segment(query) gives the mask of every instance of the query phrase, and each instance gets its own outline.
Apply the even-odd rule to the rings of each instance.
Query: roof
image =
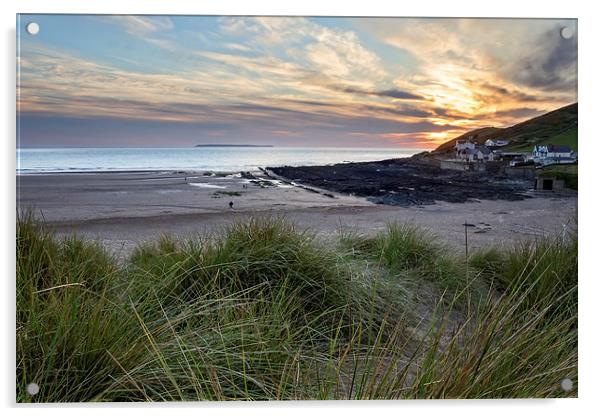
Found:
[[[548,145],[547,146],[548,152],[557,153],[569,153],[571,152],[571,148],[569,146],[559,145],[550,144]]]
[[[475,149],[475,150],[480,151],[484,154],[487,155],[493,152],[487,147],[485,146],[477,146]]]

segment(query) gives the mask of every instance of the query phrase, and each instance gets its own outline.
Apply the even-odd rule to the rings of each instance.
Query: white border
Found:
[[[17,10],[22,13],[84,13],[157,14],[267,15],[383,16],[416,16],[421,17],[430,16],[453,17],[513,17],[566,18],[577,17],[582,8],[577,2],[570,3],[554,0],[545,1],[545,8],[540,4],[518,0],[507,0],[490,5],[482,5],[483,2],[466,0],[409,2],[397,4],[384,0],[374,0],[363,2],[311,0],[288,2],[273,0],[256,0],[252,1],[236,0],[224,0],[210,4],[196,3],[184,0],[172,0],[164,2],[150,2],[146,0],[107,0],[100,2],[77,2],[66,0],[55,0],[51,2],[43,0],[21,0]]]
[[[561,1],[553,0],[534,2],[511,0],[492,2],[463,0],[410,2],[375,0],[353,3],[349,1],[302,0],[292,4],[281,0],[222,0],[210,4],[185,0],[156,1],[140,0],[112,0],[80,2],[64,0],[32,0],[4,1],[0,3],[1,10],[3,51],[1,117],[3,130],[2,175],[2,235],[0,253],[3,267],[2,312],[3,353],[1,363],[1,390],[2,404],[15,410],[14,395],[15,337],[14,333],[15,201],[15,13],[193,14],[399,16],[508,17],[570,17],[579,19],[579,86],[580,172],[579,213],[580,230],[579,267],[580,326],[579,337],[579,400],[457,401],[354,402],[350,403],[337,402],[265,403],[256,404],[224,403],[136,406],[109,405],[110,411],[127,414],[137,411],[156,414],[172,408],[179,413],[216,412],[237,415],[242,411],[257,414],[296,414],[341,412],[364,415],[373,409],[380,413],[418,412],[428,414],[497,415],[525,411],[532,413],[559,414],[593,409],[600,394],[602,371],[600,367],[600,317],[601,275],[597,260],[600,243],[600,193],[602,176],[598,167],[602,147],[600,69],[600,45],[602,21],[594,2]],[[38,406],[21,408],[27,412],[39,410],[52,414],[84,412],[104,414],[107,409],[96,405],[70,405],[63,407],[54,405],[42,407]]]

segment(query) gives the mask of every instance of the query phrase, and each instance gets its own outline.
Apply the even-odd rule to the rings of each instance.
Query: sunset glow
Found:
[[[575,20],[505,19],[301,18],[241,17],[24,15],[19,23],[18,96],[20,147],[115,146],[175,147],[206,143],[259,143],[297,147],[401,147],[429,148],[472,129],[487,126],[507,126],[577,101],[577,29]],[[25,33],[25,24],[36,21],[41,31],[34,36]],[[569,26],[576,33],[570,40],[560,37],[561,28]]]

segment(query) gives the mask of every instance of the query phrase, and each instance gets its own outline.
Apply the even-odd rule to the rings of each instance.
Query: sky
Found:
[[[461,19],[179,16],[20,15],[17,30],[18,147],[186,147],[201,144],[265,144],[290,147],[395,147],[428,149],[472,129],[487,126],[507,126],[577,101],[577,20],[568,19]],[[29,22],[39,23],[39,34],[29,35],[25,29]],[[574,35],[566,40],[561,34],[562,28],[569,28]]]

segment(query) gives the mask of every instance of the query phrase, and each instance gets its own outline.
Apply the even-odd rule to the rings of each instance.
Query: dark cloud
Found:
[[[162,103],[158,104],[134,99],[120,99],[80,95],[69,100],[69,108],[93,108],[100,107],[109,108],[116,112],[121,112],[122,118],[141,119],[147,120],[156,116],[160,122],[160,117],[183,118],[188,120],[181,120],[182,123],[194,123],[195,119],[202,120],[206,119],[221,120],[226,120],[230,123],[254,119],[259,117],[286,120],[293,118],[312,117],[312,113],[301,109],[289,108],[285,105],[273,105],[257,103],[220,104],[184,103]],[[60,96],[55,97],[47,94],[43,97],[38,98],[34,101],[38,105],[50,108],[60,105],[64,98]],[[294,102],[318,108],[320,104],[324,108],[332,107],[330,104],[299,100],[285,100],[289,102]],[[83,114],[82,118],[89,117]],[[93,116],[89,118],[99,118]]]
[[[445,107],[436,107],[432,109],[432,110],[435,115],[442,118],[455,119],[469,119],[473,116],[470,114],[452,109]]]
[[[453,60],[464,62],[471,61],[468,57],[464,56],[462,56],[453,50],[450,49],[445,52],[446,57]]]
[[[444,117],[450,119],[458,119],[478,121],[487,121],[494,124],[500,119],[507,118],[531,118],[542,114],[545,112],[535,108],[527,107],[519,107],[510,109],[491,112],[484,112],[476,114],[471,114],[461,113],[444,108],[434,108],[433,112],[440,117]]]
[[[317,107],[335,107],[338,105],[334,103],[308,100],[288,99],[283,100],[284,101],[296,104],[300,104],[305,105]]]
[[[378,113],[382,113],[401,116],[410,117],[423,118],[432,117],[433,114],[429,111],[422,110],[418,108],[406,107],[390,108],[386,108],[375,106],[371,106],[367,105],[362,107],[363,110]]]
[[[409,92],[396,89],[388,89],[388,90],[372,92],[371,95],[379,96],[384,97],[389,97],[398,99],[417,100],[422,99],[423,97]]]
[[[562,26],[558,25],[557,27],[543,34],[538,38],[536,43],[528,52],[515,62],[505,71],[506,75],[517,84],[552,92],[565,92],[574,91],[576,87],[577,65],[577,35],[575,34],[569,39],[565,39],[559,34]]]
[[[505,98],[523,102],[536,102],[541,100],[537,97],[536,96],[519,91],[514,90],[510,90],[504,87],[499,86],[484,82],[475,84],[482,89],[493,94],[493,99]]]
[[[497,111],[492,114],[488,116],[494,119],[497,118],[503,118],[507,117],[518,118],[531,118],[540,115],[545,112],[534,108],[517,108],[513,109]]]
[[[432,117],[432,113],[428,111],[422,110],[415,108],[402,108],[400,109],[393,109],[387,110],[388,112],[402,116],[414,117],[419,118],[423,118]]]
[[[335,90],[353,94],[375,96],[382,97],[386,97],[404,100],[420,100],[424,99],[424,97],[402,90],[398,89],[376,90],[375,91],[365,90],[353,87],[344,87],[336,86],[331,88]]]
[[[233,130],[232,124],[211,122],[203,123],[184,123],[161,121],[139,120],[102,117],[90,118],[22,113],[20,119],[18,136],[19,140],[19,147],[146,147],[191,146],[202,142],[206,132],[228,129]]]
[[[450,119],[457,119],[477,121],[487,121],[494,124],[500,119],[509,118],[523,118],[525,119],[534,117],[543,114],[545,111],[530,107],[521,107],[504,110],[489,112],[483,112],[475,114],[470,114],[459,112],[445,108],[439,107],[433,109],[433,113],[440,117]],[[510,94],[514,94],[511,91]]]

